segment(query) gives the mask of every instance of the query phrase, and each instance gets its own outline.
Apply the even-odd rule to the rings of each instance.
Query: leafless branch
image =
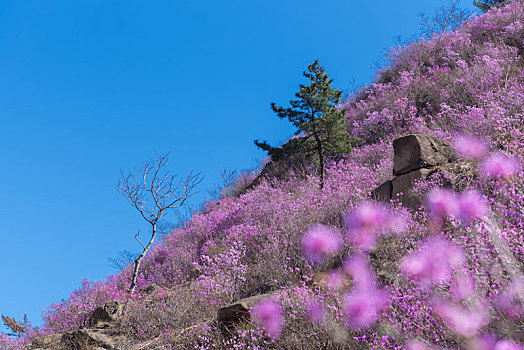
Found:
[[[121,178],[117,184],[118,190],[128,201],[152,227],[152,235],[147,245],[144,245],[138,237],[140,231],[135,235],[135,239],[139,242],[144,251],[139,255],[135,261],[135,267],[129,293],[133,293],[136,286],[136,281],[138,274],[140,263],[152,245],[157,232],[157,225],[159,221],[166,213],[170,209],[180,208],[192,196],[196,193],[196,188],[204,177],[199,173],[189,172],[185,178],[177,183],[177,176],[172,174],[166,170],[168,163],[168,153],[165,154],[157,154],[155,159],[143,163],[142,167],[136,169],[132,172],[127,172],[121,171]]]
[[[440,7],[436,10],[433,16],[429,17],[424,14],[420,14],[421,18],[422,33],[429,36],[440,36],[446,32],[458,29],[471,14],[468,10],[461,8],[459,4],[459,0],[450,0],[447,6]]]

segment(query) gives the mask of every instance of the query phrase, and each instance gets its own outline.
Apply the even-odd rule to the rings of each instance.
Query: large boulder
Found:
[[[117,321],[120,317],[122,313],[123,309],[123,303],[117,300],[113,300],[108,302],[94,310],[89,319],[88,323],[89,327],[104,327],[109,325]]]
[[[38,350],[108,350],[116,349],[115,342],[108,335],[104,334],[99,330],[83,328],[78,330],[73,331],[62,334],[57,334],[36,338],[32,341],[31,349]]]
[[[431,174],[451,167],[456,161],[454,148],[446,142],[427,134],[413,134],[398,138],[393,141],[394,153],[393,179],[385,182],[371,192],[371,198],[380,201],[388,201],[392,199],[398,200],[405,207],[417,210],[423,205],[425,199],[413,191],[415,181],[427,179]]]
[[[423,180],[427,179],[430,174],[435,171],[431,169],[418,169],[402,175],[395,177],[392,181],[392,192],[391,199],[398,199],[402,204],[405,207],[417,210],[424,204],[424,198],[414,191],[413,188],[416,180]]]
[[[32,341],[31,349],[37,350],[40,349],[62,349],[63,347],[61,344],[61,340],[62,334],[53,334],[51,335],[34,338]]]
[[[242,299],[234,303],[222,308],[218,309],[217,314],[217,319],[220,324],[222,331],[225,335],[229,335],[233,333],[236,328],[243,323],[250,321],[250,312],[257,303],[267,298],[271,297],[271,294],[260,294],[258,295]]]
[[[393,141],[394,155],[394,160],[393,175],[398,176],[422,168],[430,168],[449,163],[455,159],[455,152],[452,146],[444,141],[427,134],[413,134],[398,138]]]
[[[88,350],[101,349],[110,350],[115,349],[115,344],[112,339],[108,336],[96,330],[88,329],[85,328],[74,331],[66,333],[62,335],[61,343],[65,346],[66,349],[83,350]]]

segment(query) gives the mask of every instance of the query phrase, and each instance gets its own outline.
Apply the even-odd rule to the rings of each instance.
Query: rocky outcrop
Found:
[[[423,203],[423,199],[418,194],[414,192],[413,187],[416,180],[427,179],[430,175],[443,168],[448,167],[456,161],[454,148],[446,142],[427,134],[412,134],[393,140],[394,156],[393,179],[385,182],[372,192],[372,198],[381,201],[388,201],[392,199],[398,199],[405,207],[418,210]]]
[[[56,334],[33,339],[31,350],[138,350],[155,349],[152,341],[139,342],[134,339],[130,339],[114,328],[95,329],[91,328],[84,328],[77,330],[61,334]]]
[[[105,327],[117,321],[121,315],[123,310],[123,303],[119,301],[114,300],[108,302],[94,310],[89,319],[88,323],[90,327]]]
[[[98,349],[110,350],[117,349],[112,339],[107,335],[98,330],[84,328],[62,334],[57,334],[34,339],[32,345],[32,349],[73,350],[100,350]]]
[[[444,141],[427,134],[413,134],[398,138],[393,141],[394,159],[393,176],[399,176],[421,168],[429,169],[441,165],[447,164],[451,162],[455,159],[455,152],[452,146]]]
[[[250,312],[257,303],[272,296],[269,294],[261,294],[239,300],[236,302],[225,307],[218,309],[217,314],[217,319],[221,327],[222,331],[226,336],[231,334],[240,324],[250,321]]]

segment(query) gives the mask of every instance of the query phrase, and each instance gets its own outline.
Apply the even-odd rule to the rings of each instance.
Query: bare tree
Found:
[[[109,257],[108,260],[108,265],[119,271],[126,267],[126,266],[134,261],[138,255],[138,254],[131,252],[127,250],[121,250],[123,251],[118,251],[117,256],[114,258]]]
[[[127,173],[121,171],[121,178],[117,184],[119,192],[137,209],[143,218],[151,227],[151,236],[146,246],[139,238],[140,231],[135,235],[135,239],[139,242],[143,250],[141,254],[135,259],[135,264],[129,291],[131,294],[134,292],[141,262],[144,257],[153,244],[158,228],[159,221],[166,213],[170,209],[180,208],[186,201],[190,197],[196,193],[196,186],[202,181],[203,177],[200,173],[189,172],[185,178],[177,182],[177,176],[172,174],[165,169],[168,164],[168,154],[158,155],[155,160],[144,162],[143,166]]]
[[[467,10],[460,7],[459,0],[450,0],[447,6],[440,7],[436,10],[432,17],[429,17],[424,14],[421,14],[422,26],[422,33],[431,36],[440,36],[446,32],[455,30],[459,28],[465,20],[467,20],[471,13]]]

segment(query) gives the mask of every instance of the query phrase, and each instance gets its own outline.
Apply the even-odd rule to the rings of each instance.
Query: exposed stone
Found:
[[[388,201],[391,199],[392,193],[392,189],[393,189],[391,180],[388,180],[378,187],[372,191],[371,195],[374,200],[381,201]]]
[[[108,302],[94,310],[92,314],[89,319],[89,327],[104,327],[118,320],[121,315],[123,308],[123,304],[119,301],[114,300]]]
[[[162,289],[161,287],[154,283],[153,283],[145,287],[140,289],[141,292],[143,292],[148,295],[153,294],[157,292]]]
[[[245,322],[249,321],[250,317],[250,311],[258,302],[271,296],[271,294],[261,294],[251,297],[242,299],[234,303],[222,308],[218,309],[217,314],[217,319],[221,326],[223,333],[227,335],[231,334],[237,326]]]
[[[394,160],[393,175],[401,175],[422,168],[429,168],[448,163],[455,159],[455,152],[452,146],[444,141],[427,134],[412,134],[393,140],[394,156]]]
[[[60,334],[53,334],[48,336],[38,337],[33,339],[31,348],[34,349],[61,349],[61,345],[60,344],[62,335]]]
[[[420,206],[424,204],[424,198],[418,194],[414,192],[413,188],[415,180],[426,179],[429,175],[435,171],[431,169],[418,169],[403,175],[396,177],[392,180],[392,199],[399,199],[403,206],[409,208],[417,210]]]
[[[65,349],[84,350],[102,349],[106,350],[110,350],[115,349],[115,345],[109,336],[106,335],[91,329],[85,329],[85,328],[63,334],[61,341],[62,346],[65,346]]]

